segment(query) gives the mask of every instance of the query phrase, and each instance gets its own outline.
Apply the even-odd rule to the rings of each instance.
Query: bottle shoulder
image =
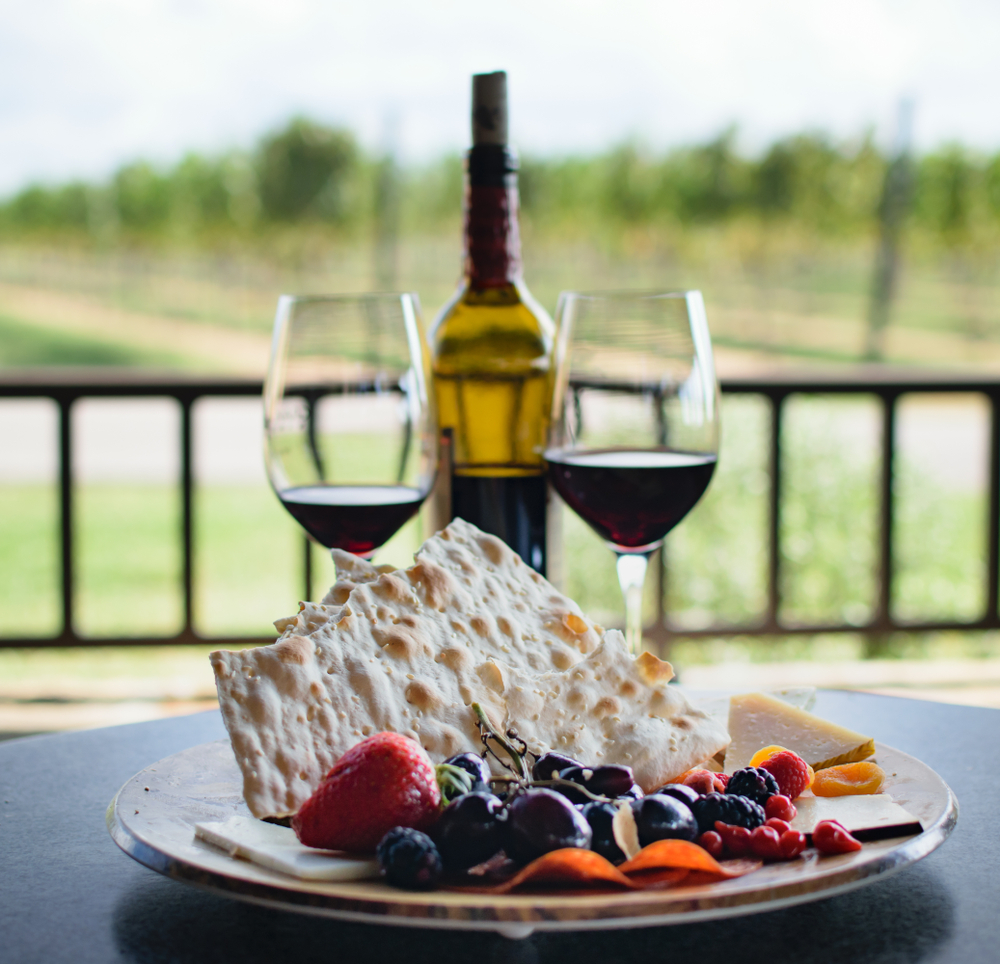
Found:
[[[467,358],[490,359],[499,367],[507,365],[528,362],[534,367],[546,367],[553,348],[554,324],[545,309],[535,301],[522,281],[496,288],[474,290],[464,281],[454,295],[438,314],[429,332],[432,353],[437,364],[449,359]]]

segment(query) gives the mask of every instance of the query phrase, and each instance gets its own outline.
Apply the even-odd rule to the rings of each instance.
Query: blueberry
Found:
[[[376,852],[379,865],[388,882],[397,887],[414,890],[430,890],[437,886],[442,874],[442,862],[440,854],[433,841],[425,834],[412,828],[396,827],[388,832],[379,843]]]

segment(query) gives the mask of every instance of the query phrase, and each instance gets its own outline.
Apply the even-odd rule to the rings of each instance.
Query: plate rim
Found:
[[[209,869],[159,848],[128,827],[120,812],[121,795],[145,775],[177,757],[229,743],[224,739],[189,747],[145,767],[126,781],[113,797],[106,810],[106,824],[115,845],[139,863],[164,876],[202,889],[257,905],[351,922],[422,928],[494,931],[511,938],[524,938],[534,931],[608,930],[701,922],[777,910],[842,894],[887,878],[930,854],[944,842],[957,824],[958,800],[950,787],[929,765],[907,753],[877,741],[875,750],[891,751],[919,764],[934,776],[947,797],[942,812],[922,833],[905,838],[870,862],[845,864],[820,878],[773,884],[759,889],[705,894],[702,888],[721,884],[702,885],[700,894],[684,894],[683,889],[639,892],[623,896],[647,895],[639,905],[616,900],[611,906],[588,903],[586,916],[573,916],[573,905],[565,902],[547,911],[557,916],[543,916],[524,899],[535,895],[468,895],[492,898],[490,903],[440,905],[430,892],[425,899],[394,900],[391,889],[384,900],[365,895],[336,895],[294,886],[298,879],[271,872],[274,882],[254,881]]]

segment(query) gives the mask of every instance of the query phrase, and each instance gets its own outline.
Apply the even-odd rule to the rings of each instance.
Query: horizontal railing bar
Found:
[[[774,373],[745,378],[721,378],[720,385],[723,393],[777,395],[800,394],[873,394],[995,392],[1000,388],[1000,378],[907,370],[862,368],[848,373]],[[99,380],[90,373],[86,377],[49,371],[44,373],[8,371],[0,374],[0,397],[43,397],[75,399],[86,396],[105,397],[169,395],[178,398],[195,398],[203,396],[260,396],[264,384],[258,379],[207,379],[135,373],[115,373]],[[634,384],[574,378],[573,383],[581,387],[634,390]]]
[[[769,618],[745,625],[725,624],[690,630],[670,624],[669,619],[659,625],[674,638],[811,635],[841,633],[865,634],[895,632],[978,631],[1000,629],[996,582],[1000,561],[1000,537],[997,533],[1000,508],[1000,378],[869,367],[860,367],[848,373],[776,373],[749,378],[721,379],[722,393],[758,395],[768,398],[777,412],[788,396],[796,394],[865,394],[877,397],[890,406],[904,393],[981,393],[988,396],[993,407],[991,425],[989,576],[987,615],[974,621],[941,620],[922,622],[905,622],[890,618],[884,597],[875,618],[866,625],[786,625],[777,618],[778,605],[776,559],[771,559],[774,588],[770,594]],[[79,399],[89,397],[171,397],[187,409],[198,399],[214,397],[261,397],[262,381],[255,379],[216,379],[119,371],[107,372],[38,370],[0,373],[0,398],[50,398],[60,406],[63,423],[60,432],[61,480],[63,614],[67,627],[55,637],[0,637],[0,649],[16,648],[175,645],[247,646],[271,642],[274,636],[202,637],[191,628],[192,605],[191,562],[185,558],[184,585],[186,628],[173,636],[119,637],[81,637],[72,627],[73,574],[71,564],[72,481],[69,454],[69,407]],[[575,387],[635,391],[634,384],[574,380]],[[780,437],[772,470],[777,469],[776,501],[780,502]],[[189,506],[183,526],[190,555],[191,522]],[[191,484],[190,452],[181,488]],[[891,547],[881,546],[882,562],[891,561]],[[777,553],[777,533],[772,531],[773,551]],[[190,422],[183,447],[190,447]],[[883,497],[891,479],[882,478]]]
[[[668,624],[666,630],[673,639],[747,636],[756,637],[779,636],[801,636],[850,633],[860,635],[889,632],[910,633],[958,631],[983,631],[1000,629],[1000,619],[993,617],[968,622],[943,620],[922,622],[869,623],[862,625],[834,624],[776,624],[722,625],[697,629],[684,628]],[[54,637],[0,637],[0,648],[62,648],[112,646],[208,645],[220,647],[264,645],[273,642],[277,634],[266,636],[205,637],[192,632],[163,637],[97,637],[70,635]],[[649,636],[655,635],[655,627],[650,626],[643,632]]]

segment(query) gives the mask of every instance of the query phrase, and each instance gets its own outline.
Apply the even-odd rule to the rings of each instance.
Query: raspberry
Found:
[[[765,819],[764,811],[758,804],[747,798],[741,796],[713,792],[708,794],[691,804],[691,809],[698,823],[699,831],[703,833],[712,829],[717,821],[734,826],[742,826],[749,830],[763,824]]]
[[[809,786],[810,778],[808,765],[801,757],[791,751],[783,750],[773,755],[760,764],[760,768],[765,770],[772,774],[777,784],[779,793],[793,800],[797,797]]]
[[[766,770],[754,767],[745,767],[734,772],[730,777],[726,790],[727,794],[746,797],[763,807],[766,803],[768,798],[778,793],[779,789],[775,778]]]
[[[797,814],[797,809],[788,797],[782,794],[777,794],[769,798],[765,806],[765,814],[767,818],[777,818],[783,821],[791,821]]]

